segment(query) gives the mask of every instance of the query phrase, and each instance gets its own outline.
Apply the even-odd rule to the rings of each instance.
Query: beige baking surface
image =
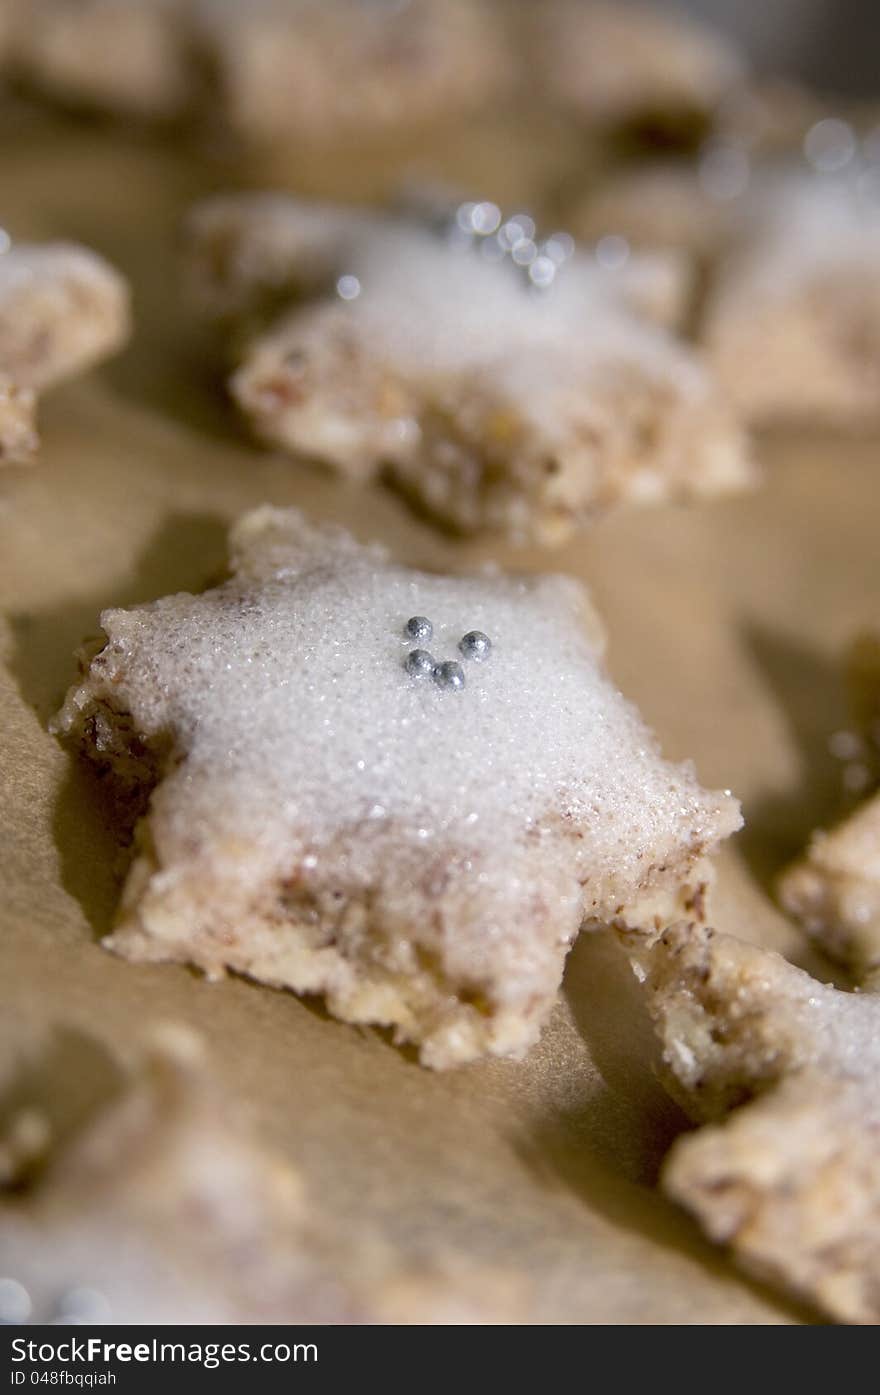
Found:
[[[540,1045],[523,1064],[493,1063],[439,1076],[424,1071],[380,1034],[339,1025],[312,1004],[235,979],[211,986],[179,967],[133,967],[98,947],[116,899],[115,842],[95,785],[46,734],[45,723],[72,675],[72,650],[95,627],[99,609],[203,585],[222,563],[226,522],[259,501],[299,505],[316,518],[334,518],[418,564],[460,568],[487,554],[430,532],[378,489],[359,492],[250,446],[213,387],[174,283],[173,238],[177,216],[190,199],[234,177],[151,139],[24,116],[8,125],[2,142],[3,220],[15,236],[76,235],[114,258],[134,279],[138,334],[128,354],[45,402],[41,464],[0,477],[0,592],[3,608],[0,960],[0,1071],[13,1075],[22,1045],[53,1025],[67,1028],[55,1054],[58,1110],[72,1093],[100,1092],[105,1062],[89,1038],[129,1058],[139,1026],[158,1018],[181,1018],[204,1032],[222,1076],[264,1135],[302,1168],[316,1197],[343,1217],[378,1227],[407,1253],[430,1253],[439,1245],[523,1275],[532,1320],[593,1322],[776,1323],[804,1317],[742,1279],[652,1187],[659,1161],[683,1120],[651,1076],[652,1044],[634,987],[610,942],[584,937],[572,953],[560,1003]],[[755,497],[722,505],[617,515],[548,560],[535,553],[515,557],[524,568],[558,567],[587,580],[609,625],[611,669],[659,731],[669,755],[694,757],[706,783],[733,787],[743,800],[749,825],[724,858],[714,913],[722,927],[805,958],[799,938],[771,903],[767,880],[833,806],[837,776],[825,740],[841,714],[835,658],[852,632],[880,615],[878,460],[875,441],[840,442],[807,436],[762,445],[768,483]],[[509,203],[534,197],[564,163],[564,146],[491,132],[446,149],[433,165],[461,174]],[[389,183],[388,167],[379,160],[297,162],[286,161],[301,188],[344,186],[364,195]]]

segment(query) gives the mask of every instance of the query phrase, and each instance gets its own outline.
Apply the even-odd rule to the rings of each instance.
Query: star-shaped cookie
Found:
[[[237,365],[230,390],[261,438],[301,456],[315,458],[354,478],[381,475],[441,523],[463,532],[495,531],[552,544],[613,503],[721,494],[746,488],[753,480],[745,439],[695,354],[652,320],[675,321],[683,299],[680,263],[666,255],[607,266],[560,234],[536,240],[534,221],[523,214],[504,219],[495,204],[466,202],[442,230],[417,220],[304,202],[284,195],[242,195],[216,198],[194,209],[186,227],[190,277],[201,301],[215,315],[237,323]]]
[[[152,789],[110,947],[131,959],[190,962],[217,978],[229,968],[278,987],[323,994],[331,1012],[346,1021],[391,1025],[398,1039],[418,1043],[423,1063],[443,1068],[487,1054],[519,1056],[534,1042],[556,996],[567,951],[583,923],[653,923],[658,898],[689,900],[705,874],[702,857],[740,824],[738,804],[728,792],[706,793],[689,768],[664,761],[652,736],[603,671],[597,624],[580,586],[564,578],[450,577],[411,571],[341,532],[310,527],[297,512],[263,508],[244,517],[231,533],[231,580],[199,596],[183,594],[101,617],[107,641],[71,692],[55,725],[135,801]]]

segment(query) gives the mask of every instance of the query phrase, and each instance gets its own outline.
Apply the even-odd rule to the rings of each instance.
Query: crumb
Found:
[[[36,395],[33,389],[22,387],[6,376],[0,374],[0,466],[7,464],[26,464],[31,462],[37,452],[38,442],[35,420]]]

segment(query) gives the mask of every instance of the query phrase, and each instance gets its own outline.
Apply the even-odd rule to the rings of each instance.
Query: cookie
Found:
[[[0,1239],[4,1255],[4,1277],[0,1282],[0,1316],[7,1321],[47,1323],[266,1323],[495,1322],[522,1318],[522,1287],[509,1275],[441,1254],[419,1268],[370,1233],[343,1226],[284,1159],[266,1149],[244,1124],[213,1074],[200,1039],[183,1026],[168,1024],[150,1033],[138,1068],[121,1079],[116,1095],[102,1102],[64,1138],[44,1137],[42,1168],[0,1199]],[[31,1132],[40,1115],[29,1110]]]
[[[25,5],[16,0],[9,58],[16,74],[41,92],[65,104],[151,120],[175,118],[187,109],[196,72],[188,48],[188,0],[29,0]]]
[[[192,9],[193,40],[211,77],[213,116],[244,140],[260,145],[290,138],[324,142],[355,137],[358,141],[484,108],[509,85],[513,71],[502,27],[481,0],[381,0],[367,5],[356,0],[247,0],[195,0]]]
[[[790,174],[759,181],[738,218],[737,235],[714,275],[703,314],[701,343],[733,402],[752,422],[800,420],[845,425],[873,420],[878,416],[877,384],[880,367],[880,293],[877,289],[877,251],[880,209],[858,184],[814,174]]]
[[[667,7],[638,4],[616,4],[611,0],[552,0],[532,8],[530,71],[539,71],[546,91],[557,104],[587,130],[664,138],[667,142],[690,144],[706,132],[724,101],[741,88],[746,73],[742,57],[729,39]]]
[[[880,782],[880,640],[867,632],[853,643],[845,665],[852,719],[850,728],[833,733],[829,743],[832,751],[843,763],[843,781],[846,793],[865,796],[862,802],[828,830],[816,830],[804,854],[779,879],[779,895],[784,908],[799,919],[807,933],[833,958],[851,970],[860,981],[880,968],[880,794],[876,793]]]
[[[669,247],[652,248],[637,256],[614,256],[615,248],[576,248],[569,234],[560,231],[538,240],[533,218],[521,212],[504,221],[496,204],[457,199],[444,187],[417,180],[400,188],[392,213],[304,200],[280,193],[219,195],[191,209],[184,226],[184,257],[188,284],[200,309],[221,324],[264,324],[295,301],[339,289],[335,283],[368,255],[381,257],[383,248],[390,244],[389,256],[419,249],[423,257],[435,254],[438,271],[460,263],[451,253],[477,250],[484,266],[502,265],[509,270],[515,243],[521,241],[520,284],[538,290],[544,275],[553,286],[559,267],[565,267],[567,284],[580,299],[613,302],[660,326],[673,327],[679,320],[691,294],[686,260]],[[357,299],[361,288],[342,287],[342,298]],[[541,252],[541,265],[530,271]]]
[[[780,898],[784,908],[799,919],[808,933],[831,957],[844,963],[860,977],[880,965],[880,794],[876,794],[831,830],[815,832],[804,857],[787,870],[780,881]]]
[[[150,1044],[143,1067],[102,1110],[69,1139],[50,1150],[40,1177],[0,1205],[5,1270],[29,1306],[21,1321],[156,1322],[329,1321],[364,1321],[360,1302],[334,1272],[319,1227],[309,1227],[302,1183],[293,1171],[266,1152],[243,1130],[207,1071],[199,1041],[183,1028],[164,1028]]]
[[[562,578],[444,577],[407,570],[341,532],[310,527],[296,512],[264,508],[244,517],[231,532],[231,580],[200,596],[181,595],[101,617],[107,643],[69,694],[55,727],[123,788],[126,799],[153,787],[109,947],[132,960],[188,962],[216,979],[229,968],[274,986],[323,995],[330,1011],[347,1022],[380,1023],[419,1047],[423,1063],[442,1069],[486,1054],[519,1057],[534,1043],[555,999],[567,951],[581,926],[617,917],[641,925],[646,900],[687,898],[705,875],[704,855],[741,823],[736,799],[701,789],[690,767],[666,763],[647,729],[602,670],[597,622],[580,587]]]
[[[841,427],[869,423],[878,416],[876,387],[880,357],[880,299],[874,288],[880,211],[866,171],[845,176],[817,173],[792,165],[753,169],[743,148],[731,145],[708,149],[698,165],[664,165],[616,177],[577,209],[572,225],[584,236],[616,236],[638,249],[677,247],[701,269],[700,296],[692,311],[697,343],[734,408],[750,423],[815,422]]]
[[[36,394],[85,369],[120,348],[128,337],[130,322],[128,287],[122,277],[100,257],[73,244],[19,244],[0,254],[0,378],[6,385],[0,397],[0,460],[27,458],[35,448],[32,415]]]
[[[664,933],[651,950],[636,949],[636,961],[662,1045],[667,1078],[675,1094],[695,1118],[712,1122],[677,1141],[663,1169],[663,1186],[669,1195],[693,1212],[712,1240],[728,1245],[746,1270],[817,1306],[838,1322],[875,1323],[880,1319],[880,1266],[877,1233],[880,1223],[880,1105],[877,1087],[880,1002],[875,995],[846,993],[821,983],[775,954],[703,927],[681,924]]]
[[[754,478],[744,437],[699,361],[687,347],[643,318],[650,304],[661,318],[678,309],[664,262],[634,260],[618,267],[576,250],[563,234],[535,240],[534,223],[522,214],[505,221],[492,203],[463,204],[451,229],[432,230],[410,220],[311,204],[284,196],[242,196],[217,199],[195,210],[188,224],[188,264],[200,301],[215,313],[257,319],[263,327],[245,339],[230,387],[261,438],[362,480],[378,474],[443,525],[464,533],[503,532],[517,540],[559,541],[613,503],[713,496],[747,488]]]

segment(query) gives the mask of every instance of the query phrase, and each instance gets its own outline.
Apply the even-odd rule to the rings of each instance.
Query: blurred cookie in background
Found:
[[[513,74],[504,28],[481,0],[332,0],[93,0],[7,0],[7,64],[24,85],[62,104],[146,119],[194,118],[213,136],[220,130],[257,144],[288,138],[326,143],[344,135],[368,136],[482,108],[496,98]]]
[[[2,229],[6,250],[0,249],[0,463],[25,464],[38,448],[34,422],[37,395],[60,381],[77,374],[121,348],[130,333],[129,285],[107,262],[86,248],[66,243],[13,243]]]
[[[442,525],[464,534],[503,533],[514,540],[556,545],[613,504],[719,496],[749,488],[755,481],[746,441],[697,354],[656,322],[678,320],[685,290],[673,263],[659,253],[619,266],[607,245],[598,256],[577,247],[567,233],[540,233],[528,213],[505,214],[491,201],[465,201],[444,226],[427,226],[415,220],[270,194],[220,196],[195,208],[185,231],[189,274],[203,305],[220,318],[220,341],[233,344],[232,394],[262,439],[297,456],[315,459],[359,481],[380,476]]]
[[[6,0],[7,30],[6,61],[11,74],[27,88],[62,105],[151,120],[177,118],[189,108],[193,92],[193,71],[189,41],[189,0]]]
[[[208,119],[224,122],[235,135],[258,144],[294,137],[325,143],[339,136],[368,137],[484,109],[509,87],[514,71],[504,27],[483,0],[337,0],[329,4],[306,0],[251,0],[192,0],[191,15],[193,41],[209,78]]]
[[[804,159],[756,163],[737,143],[712,142],[695,162],[648,165],[623,171],[586,196],[570,218],[578,234],[596,239],[616,238],[621,248],[671,250],[691,256],[696,295],[690,315],[694,335],[734,408],[751,424],[812,420],[844,427],[874,422],[880,413],[880,296],[877,273],[880,268],[880,172],[874,135],[860,139],[849,122],[829,116],[810,126],[803,138]]]
[[[182,1024],[167,1023],[147,1033],[136,1069],[124,1073],[116,1066],[113,1087],[60,1136],[54,1135],[52,1118],[38,1104],[18,1107],[14,1117],[0,1121],[0,1237],[4,1271],[0,1283],[0,1323],[259,1323],[496,1322],[521,1320],[525,1284],[515,1274],[437,1252],[428,1263],[406,1256],[364,1231],[354,1232],[309,1194],[296,1168],[256,1138],[210,1068],[202,1039]],[[17,1174],[2,1168],[26,1132],[40,1149]]]
[[[626,137],[636,142],[691,146],[707,133],[723,103],[741,88],[746,74],[746,61],[736,44],[717,31],[668,6],[598,0],[552,0],[530,8],[526,28],[527,65],[532,83],[540,86],[549,100],[563,109],[587,132]]]

